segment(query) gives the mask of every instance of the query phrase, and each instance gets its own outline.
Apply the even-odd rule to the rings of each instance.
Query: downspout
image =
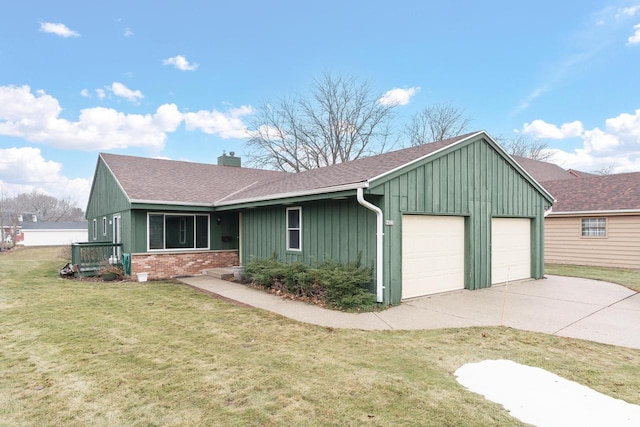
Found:
[[[365,200],[364,197],[363,188],[357,188],[357,200],[359,204],[376,213],[376,286],[377,290],[376,294],[377,302],[382,304],[383,300],[383,234],[383,213],[380,208]]]

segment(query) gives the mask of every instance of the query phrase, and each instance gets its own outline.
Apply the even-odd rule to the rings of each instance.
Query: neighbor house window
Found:
[[[103,217],[102,222],[102,228],[103,236],[106,236],[107,234],[107,218],[105,217]]]
[[[584,237],[606,237],[606,218],[583,218],[581,228],[581,235]]]
[[[286,213],[286,220],[287,234],[286,238],[287,242],[287,250],[301,251],[301,207],[295,207],[293,208],[287,208]]]
[[[93,219],[92,224],[92,232],[93,240],[96,240],[97,238],[97,219]]]
[[[160,214],[148,214],[148,250],[194,249],[209,249],[209,215]]]

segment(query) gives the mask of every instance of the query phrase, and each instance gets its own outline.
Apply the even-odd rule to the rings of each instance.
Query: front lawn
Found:
[[[172,282],[108,283],[59,279],[56,270],[65,263],[58,249],[20,249],[0,256],[0,425],[42,426],[197,425],[209,426],[352,425],[521,425],[502,408],[466,390],[456,382],[453,372],[464,363],[489,359],[507,359],[545,369],[631,403],[640,404],[640,351],[504,328],[476,328],[429,331],[380,331],[337,330],[300,323],[266,311],[234,305]]]
[[[637,292],[640,292],[640,270],[623,269],[599,267],[582,266],[555,264],[545,264],[545,273],[553,275],[567,276],[585,278],[605,281],[622,285]]]

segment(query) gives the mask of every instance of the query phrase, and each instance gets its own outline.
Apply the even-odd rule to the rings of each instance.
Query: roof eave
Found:
[[[562,211],[558,212],[554,211],[548,215],[548,217],[565,216],[573,216],[596,215],[600,216],[605,215],[633,215],[635,214],[640,215],[640,209],[619,209],[617,210],[595,210],[573,211]]]
[[[166,205],[187,206],[210,207],[214,207],[214,203],[190,202],[167,201],[157,200],[133,199],[129,201],[132,204],[139,204],[162,205]]]
[[[334,186],[318,188],[310,190],[304,190],[285,193],[274,194],[267,196],[254,197],[227,201],[217,203],[213,206],[227,206],[266,201],[277,200],[323,194],[328,194],[351,190],[355,190],[358,188],[368,188],[370,184],[366,181],[361,182],[345,184]]]

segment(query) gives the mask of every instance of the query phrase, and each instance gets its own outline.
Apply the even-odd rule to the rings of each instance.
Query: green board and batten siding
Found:
[[[531,277],[540,278],[544,273],[542,232],[544,208],[552,203],[537,186],[518,171],[515,166],[502,156],[493,142],[480,138],[475,138],[440,151],[371,182],[365,195],[367,200],[382,208],[385,221],[392,221],[393,225],[384,225],[384,301],[398,304],[402,296],[402,216],[410,214],[423,215],[452,215],[464,217],[465,227],[465,287],[470,290],[491,286],[491,220],[495,217],[529,218],[531,222]],[[375,267],[375,214],[359,205],[353,196],[343,200],[327,200],[321,203],[285,201],[292,204],[269,207],[259,207],[244,210],[242,216],[242,255],[244,263],[255,257],[268,257],[274,254],[280,259],[289,262],[301,261],[307,263],[328,258],[343,262],[353,261],[361,251],[364,265]],[[302,206],[302,252],[286,251],[286,206]]]
[[[371,183],[370,192],[384,196],[382,208],[385,220],[392,220],[394,225],[384,226],[384,264],[385,301],[399,302],[402,294],[401,284],[402,272],[402,214],[440,215],[455,215],[465,217],[465,289],[475,289],[489,287],[491,283],[491,221],[493,217],[525,217],[531,219],[531,248],[532,266],[531,277],[540,278],[544,274],[542,232],[544,207],[551,203],[529,180],[522,176],[487,140],[475,139],[446,149],[440,152]]]
[[[346,263],[355,261],[361,252],[363,265],[375,267],[375,239],[376,227],[374,214],[358,204],[354,197],[340,200],[327,200],[323,202],[310,202],[284,206],[250,209],[242,212],[242,257],[244,264],[254,258],[263,258],[275,255],[281,260],[289,262],[301,261],[307,263],[329,259]],[[286,207],[300,206],[302,210],[302,251],[286,251]]]
[[[115,179],[103,160],[99,157],[94,177],[90,199],[87,208],[86,216],[88,220],[89,241],[93,241],[92,226],[93,219],[97,219],[97,227],[98,231],[96,241],[101,242],[109,242],[113,241],[113,228],[112,226],[113,216],[117,214],[121,216],[121,235],[124,248],[130,247],[132,240],[132,225],[129,200],[124,192]],[[102,218],[107,217],[107,232],[105,237],[102,231]]]
[[[100,157],[95,172],[91,195],[86,214],[88,221],[89,241],[93,241],[92,228],[92,220],[97,219],[98,229],[97,242],[113,242],[113,232],[112,223],[114,215],[121,215],[121,235],[124,252],[139,253],[147,253],[147,216],[148,212],[178,213],[183,212],[192,214],[205,213],[210,215],[210,244],[211,250],[238,249],[237,235],[238,223],[237,213],[224,212],[214,213],[212,207],[204,206],[195,206],[131,203],[112,173]],[[107,217],[107,233],[105,237],[102,232],[102,217]],[[221,218],[219,223],[216,218]]]

